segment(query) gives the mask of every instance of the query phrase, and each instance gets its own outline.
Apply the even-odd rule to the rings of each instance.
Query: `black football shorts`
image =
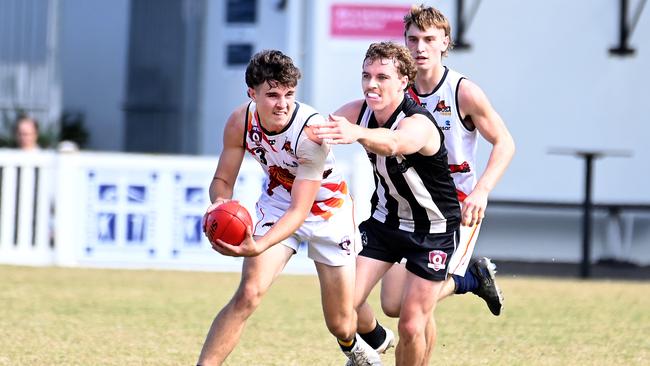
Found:
[[[362,239],[363,248],[359,255],[386,262],[399,263],[404,257],[406,261],[406,269],[419,277],[433,281],[442,281],[447,278],[448,264],[457,246],[458,231],[447,233],[416,233],[390,228],[375,219],[371,218],[361,223],[359,227]]]

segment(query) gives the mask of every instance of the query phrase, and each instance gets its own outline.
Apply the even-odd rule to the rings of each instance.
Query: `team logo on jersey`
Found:
[[[343,238],[343,239],[338,245],[341,249],[345,251],[347,255],[350,255],[351,253],[351,248],[350,250],[351,244],[351,240],[347,236]]]
[[[446,268],[446,263],[447,255],[448,254],[443,251],[439,250],[434,250],[430,252],[429,253],[429,262],[427,265],[428,267],[433,269],[434,271],[438,271]]]
[[[444,124],[445,125],[439,126],[441,130],[446,131],[450,130],[451,128],[451,122],[448,120],[446,120]]]
[[[268,222],[266,223],[265,223],[261,226],[264,227],[271,227],[276,223],[274,222]]]
[[[258,146],[260,146],[262,142],[262,131],[256,126],[252,126],[250,130],[249,131],[249,138]]]
[[[297,168],[299,164],[297,163],[299,162],[294,161],[290,162],[282,161],[283,165],[287,166],[288,167],[292,167]]]
[[[282,147],[282,151],[283,150],[287,152],[292,155],[294,155],[294,152],[289,141],[285,141]]]
[[[412,166],[408,160],[405,159],[400,162],[397,162],[397,164],[388,166],[387,169],[390,174],[402,173],[403,174],[404,173]],[[390,159],[393,160],[398,160],[396,159]]]
[[[276,187],[281,186],[286,189],[287,192],[291,192],[292,186],[295,179],[294,175],[290,173],[288,169],[273,165],[269,167],[269,184],[267,188],[267,192],[269,195],[273,195],[273,191]]]
[[[451,173],[467,173],[471,171],[471,169],[468,162],[464,161],[463,163],[459,164],[449,164],[449,168]]]
[[[436,105],[435,112],[439,112],[443,115],[450,115],[451,113],[451,107],[446,105],[444,100],[440,100]]]

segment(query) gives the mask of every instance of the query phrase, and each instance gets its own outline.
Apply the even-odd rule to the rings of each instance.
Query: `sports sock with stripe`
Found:
[[[352,340],[348,341],[346,341],[338,339],[337,340],[340,347],[343,351],[347,352],[351,351],[354,346],[356,343],[356,338],[355,336]]]

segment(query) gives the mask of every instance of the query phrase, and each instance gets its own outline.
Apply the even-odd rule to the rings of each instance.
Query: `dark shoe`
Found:
[[[495,280],[496,266],[489,258],[483,257],[470,264],[470,269],[479,281],[479,286],[473,293],[482,298],[486,302],[488,307],[492,314],[496,316],[500,315],[503,305],[504,298],[502,293]]]

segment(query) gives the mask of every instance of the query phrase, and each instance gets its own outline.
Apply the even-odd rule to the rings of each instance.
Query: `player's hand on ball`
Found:
[[[215,242],[211,242],[213,249],[223,255],[237,257],[249,257],[256,256],[262,253],[267,248],[264,248],[255,241],[252,235],[252,229],[249,225],[246,230],[246,238],[238,245],[232,245],[218,239]]]

